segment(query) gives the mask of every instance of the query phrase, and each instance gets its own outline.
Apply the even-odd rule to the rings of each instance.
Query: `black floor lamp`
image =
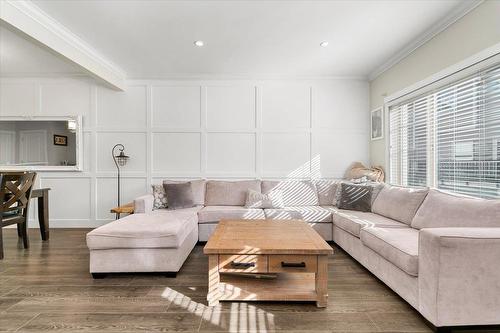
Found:
[[[121,144],[116,144],[112,149],[112,156],[118,172],[117,177],[117,191],[118,205],[116,206],[120,206],[120,167],[123,167],[127,162],[129,158],[129,156],[125,155],[124,150],[124,146]],[[118,148],[119,150],[119,154],[115,154],[115,149]]]

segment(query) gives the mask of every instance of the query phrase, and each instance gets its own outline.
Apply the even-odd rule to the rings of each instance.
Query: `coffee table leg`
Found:
[[[319,255],[318,260],[317,271],[315,276],[315,280],[317,299],[316,303],[318,307],[327,307],[328,291],[328,256],[324,255]]]
[[[218,255],[209,255],[208,289],[207,299],[209,306],[215,306],[219,304],[220,294],[219,286],[220,278],[218,268]]]

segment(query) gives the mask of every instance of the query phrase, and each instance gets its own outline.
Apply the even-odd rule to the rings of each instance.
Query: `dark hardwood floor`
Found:
[[[18,241],[16,231],[12,229],[4,229],[5,260],[0,261],[0,331],[37,332],[51,331],[68,332],[169,332],[173,331],[194,332],[272,332],[276,331],[297,332],[431,332],[422,317],[399,297],[346,254],[337,248],[329,263],[329,306],[325,309],[318,309],[313,303],[221,303],[219,307],[209,308],[205,299],[207,290],[207,259],[202,252],[202,246],[196,246],[176,278],[168,278],[158,275],[112,275],[100,280],[93,280],[88,271],[88,252],[85,242],[85,235],[88,230],[76,229],[52,229],[50,241],[42,242],[38,230],[30,230],[31,249],[24,250]]]

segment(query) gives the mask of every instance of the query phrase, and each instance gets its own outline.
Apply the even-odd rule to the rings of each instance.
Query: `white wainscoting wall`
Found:
[[[353,161],[369,162],[369,87],[366,81],[357,79],[279,80],[180,80],[176,81],[140,80],[128,81],[126,91],[119,92],[100,86],[90,79],[82,77],[67,78],[4,78],[0,80],[0,113],[2,117],[25,116],[83,115],[84,165],[82,172],[45,172],[39,174],[37,187],[50,187],[50,209],[51,227],[92,227],[101,225],[113,219],[109,209],[116,204],[116,170],[111,157],[111,149],[116,142],[124,144],[131,161],[122,170],[122,203],[130,202],[135,197],[149,191],[150,185],[166,178],[188,179],[193,178],[241,179],[246,178],[340,178]],[[38,225],[33,211],[30,227]]]

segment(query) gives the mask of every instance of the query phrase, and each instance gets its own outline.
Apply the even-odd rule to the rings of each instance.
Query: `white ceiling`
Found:
[[[124,70],[128,78],[166,78],[176,76],[219,75],[250,75],[367,76],[395,54],[464,3],[460,0],[352,1],[220,1],[82,0],[77,1],[33,0],[34,4],[89,44],[106,58]],[[0,74],[30,72],[75,72],[77,68],[40,47],[1,28],[1,41]],[[192,45],[195,40],[203,40],[206,46],[199,48]],[[329,46],[325,48],[319,46],[320,41],[329,41]]]
[[[37,43],[18,32],[13,32],[0,24],[0,76],[35,75],[72,74],[81,73],[81,69],[77,66],[63,59],[46,48],[41,46]]]

